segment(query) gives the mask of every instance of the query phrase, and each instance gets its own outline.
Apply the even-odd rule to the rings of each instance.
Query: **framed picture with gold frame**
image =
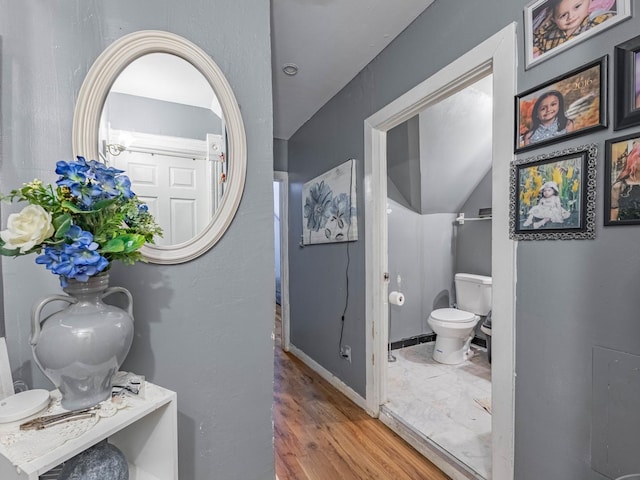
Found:
[[[607,127],[608,123],[607,108],[607,77],[608,55],[598,59],[575,69],[520,94],[515,97],[515,151],[520,152],[557,142]]]

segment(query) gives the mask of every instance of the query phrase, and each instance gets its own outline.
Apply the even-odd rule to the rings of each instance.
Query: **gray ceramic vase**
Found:
[[[32,312],[32,331],[31,342],[34,358],[38,366],[62,393],[61,403],[64,408],[70,410],[92,406],[110,397],[112,388],[111,378],[118,370],[128,353],[132,343],[134,330],[132,297],[129,291],[121,287],[108,287],[109,274],[100,274],[84,282],[70,280],[64,291],[67,295],[50,295],[39,300],[34,306]],[[127,297],[128,303],[126,310],[104,303],[102,299],[118,291]],[[40,319],[43,308],[52,301],[68,302],[68,306],[44,319]]]

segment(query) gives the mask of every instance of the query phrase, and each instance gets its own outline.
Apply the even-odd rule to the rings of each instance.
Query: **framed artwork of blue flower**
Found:
[[[351,159],[346,162],[304,184],[302,192],[303,226],[303,245],[351,241],[355,241],[358,237],[356,195],[356,159]]]

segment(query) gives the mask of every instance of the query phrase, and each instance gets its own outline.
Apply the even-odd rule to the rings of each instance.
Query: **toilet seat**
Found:
[[[477,321],[478,317],[473,313],[458,309],[452,308],[443,308],[441,309],[437,309],[431,312],[431,318],[438,321],[443,322],[460,324],[458,323],[468,323]]]

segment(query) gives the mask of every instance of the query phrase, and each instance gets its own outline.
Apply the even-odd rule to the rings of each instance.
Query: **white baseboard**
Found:
[[[289,353],[294,355],[310,368],[333,386],[358,406],[367,412],[368,414],[373,416],[373,414],[367,407],[366,400],[332,373],[327,370],[291,343],[289,345]]]

